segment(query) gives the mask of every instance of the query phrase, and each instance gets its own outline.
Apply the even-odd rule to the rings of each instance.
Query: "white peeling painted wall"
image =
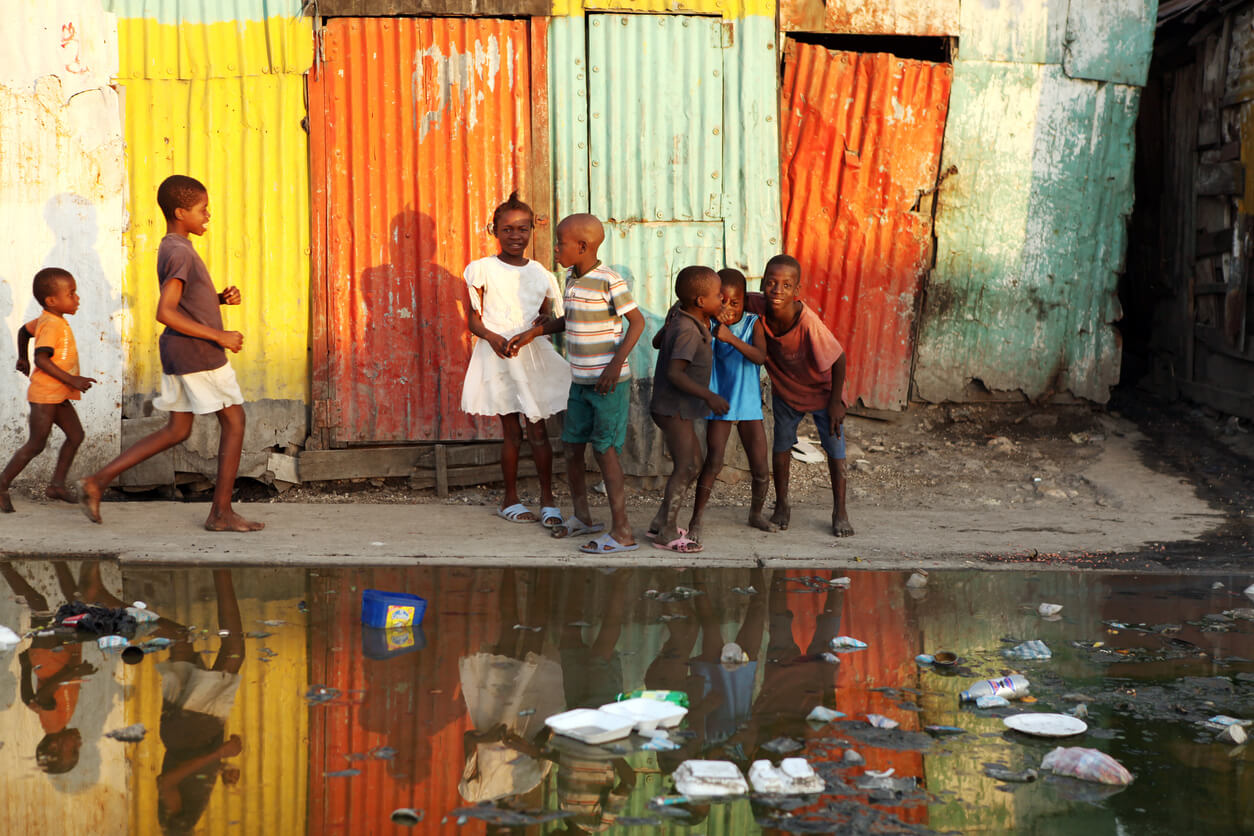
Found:
[[[121,340],[124,207],[126,177],[119,93],[110,85],[118,66],[116,17],[103,11],[99,0],[18,0],[0,28],[0,324],[0,460],[4,461],[27,439],[27,379],[15,371],[17,330],[41,312],[31,293],[31,277],[44,266],[64,267],[76,276],[81,303],[78,313],[68,318],[78,344],[81,374],[100,381],[75,404],[87,436],[70,474],[72,479],[104,463],[119,451],[123,349]],[[46,451],[23,472],[20,482],[47,479],[63,436],[55,429]]]

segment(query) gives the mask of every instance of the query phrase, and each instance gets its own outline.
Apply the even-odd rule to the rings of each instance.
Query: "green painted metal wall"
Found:
[[[1104,403],[1118,377],[1120,357],[1116,284],[1124,262],[1126,226],[1133,199],[1134,128],[1139,92],[1147,71],[1157,0],[1125,0],[1104,4],[1102,14],[1057,0],[989,0],[978,15],[965,4],[941,169],[958,168],[939,191],[936,222],[937,256],[922,315],[913,394],[927,401],[964,400],[983,390],[1017,391],[1034,398],[1065,392]]]

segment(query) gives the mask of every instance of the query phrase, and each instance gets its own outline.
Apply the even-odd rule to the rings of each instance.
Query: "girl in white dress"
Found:
[[[535,522],[538,516],[519,501],[517,490],[517,467],[524,429],[531,446],[541,490],[540,522],[548,529],[564,523],[552,492],[552,452],[544,420],[565,408],[571,383],[570,368],[548,339],[538,339],[510,353],[509,338],[529,328],[540,315],[562,316],[562,293],[552,272],[524,255],[533,230],[534,214],[514,193],[494,211],[492,232],[501,246],[497,255],[479,259],[467,266],[464,273],[470,292],[469,330],[477,339],[464,380],[461,408],[469,414],[500,417],[504,440],[501,462],[506,490],[497,515],[513,522]]]

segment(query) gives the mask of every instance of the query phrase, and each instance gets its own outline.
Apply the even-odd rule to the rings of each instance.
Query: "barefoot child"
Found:
[[[553,537],[582,536],[602,531],[603,526],[592,523],[583,463],[587,443],[591,443],[604,480],[612,516],[611,530],[580,546],[581,552],[604,555],[638,549],[626,512],[625,481],[619,458],[626,437],[631,373],[627,359],[644,329],[644,320],[622,276],[602,265],[596,254],[605,237],[601,221],[589,214],[578,214],[566,217],[557,227],[555,258],[567,270],[563,317],[534,326],[510,339],[508,351],[515,354],[538,336],[565,331],[572,378],[562,436],[575,516],[552,530]]]
[[[532,235],[534,214],[514,193],[494,211],[492,232],[500,244],[500,254],[473,261],[464,272],[470,293],[469,331],[478,338],[466,373],[461,400],[462,410],[470,414],[498,416],[503,431],[502,469],[506,490],[497,514],[511,522],[535,522],[538,517],[518,500],[517,471],[524,424],[535,462],[541,491],[540,523],[550,530],[563,522],[552,491],[552,454],[544,419],[565,409],[571,381],[570,367],[546,338],[509,351],[509,339],[532,326],[538,314],[562,315],[561,295],[554,276],[539,263],[523,255]]]
[[[76,313],[79,303],[75,279],[68,271],[52,267],[39,270],[33,280],[33,295],[45,311],[40,316],[19,328],[17,370],[31,376],[27,399],[30,405],[30,437],[26,444],[18,449],[0,475],[0,512],[13,513],[14,509],[8,491],[11,483],[30,461],[42,452],[54,423],[65,433],[65,441],[60,449],[51,480],[45,491],[46,497],[73,503],[75,499],[65,486],[65,479],[76,452],[84,438],[84,431],[71,401],[79,399],[97,380],[80,376],[78,358],[74,336],[64,317]],[[35,370],[31,370],[27,357],[29,340],[35,339]]]
[[[846,510],[845,444],[842,427],[846,409],[842,399],[846,364],[843,348],[818,316],[798,298],[801,280],[800,264],[789,255],[776,255],[766,263],[761,293],[747,294],[745,309],[762,315],[767,347],[766,365],[772,384],[772,404],[774,423],[773,466],[776,502],[771,522],[786,530],[790,521],[789,489],[791,449],[797,440],[797,428],[807,413],[812,416],[827,456],[833,494],[832,531],[837,538],[854,534]]]
[[[104,490],[120,473],[185,440],[190,434],[195,416],[216,413],[220,428],[217,478],[210,512],[204,527],[210,531],[260,531],[265,525],[246,520],[232,510],[231,497],[239,465],[245,429],[243,398],[225,351],[239,352],[243,345],[243,334],[224,330],[219,305],[240,305],[241,293],[233,285],[217,293],[207,269],[189,240],[189,235],[204,235],[209,218],[207,189],[197,180],[177,174],[161,182],[156,199],[167,221],[167,231],[158,248],[157,267],[160,295],[155,318],[166,327],[159,340],[162,369],[161,393],[152,405],[171,414],[167,425],[137,442],[94,474],[80,481],[80,500],[85,513],[94,523],[101,523],[100,504]]]
[[[725,415],[711,414],[707,426],[707,455],[698,480],[688,538],[701,543],[703,513],[723,464],[726,447],[733,425],[737,425],[740,438],[749,461],[752,478],[752,497],[748,520],[750,526],[770,532],[779,530],[763,514],[769,483],[766,436],[763,420],[760,369],[766,358],[766,337],[759,316],[744,310],[746,279],[739,270],[725,269],[719,272],[724,305],[713,330],[714,365],[710,388],[731,404]]]
[[[679,511],[700,469],[700,452],[693,422],[711,413],[722,414],[728,411],[728,401],[708,388],[714,359],[709,321],[721,311],[723,304],[718,275],[708,267],[690,266],[681,270],[676,278],[675,291],[680,303],[668,320],[657,343],[659,348],[650,409],[654,423],[661,429],[673,466],[661,504],[650,528],[656,535],[654,547],[683,553],[698,553],[703,547],[676,526]]]

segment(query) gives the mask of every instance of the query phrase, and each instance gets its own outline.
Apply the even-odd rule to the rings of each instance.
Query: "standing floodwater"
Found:
[[[12,832],[522,833],[743,834],[786,832],[919,833],[1238,833],[1254,831],[1249,748],[1236,743],[1254,711],[1254,602],[1241,595],[1249,578],[1080,573],[932,572],[925,586],[907,586],[907,572],[627,569],[132,569],[94,562],[16,561],[4,564],[0,622],[24,637],[16,648],[0,651],[0,793]],[[544,720],[574,708],[595,708],[640,690],[682,692],[688,713],[665,737],[633,735],[598,745],[550,732]],[[674,777],[705,775],[693,760],[723,761],[748,776],[755,761],[800,758],[816,771],[824,792],[786,799],[746,794],[709,802],[679,796]],[[53,630],[52,613],[70,599],[116,606],[141,600],[160,617],[128,640],[145,651],[132,666],[82,631]],[[421,625],[385,631],[361,627],[361,596],[366,589],[420,594],[429,604]],[[1116,783],[1074,780],[1049,771],[1084,763]],[[1053,739],[1009,730],[1004,717],[1042,715],[1016,724],[1039,733],[1078,734]],[[147,732],[139,741],[108,738],[106,733],[142,723]],[[989,680],[979,697],[1003,697],[985,709],[959,695]],[[1045,602],[1063,605],[1056,614],[1042,615]],[[1093,751],[1051,756],[1057,748]]]

